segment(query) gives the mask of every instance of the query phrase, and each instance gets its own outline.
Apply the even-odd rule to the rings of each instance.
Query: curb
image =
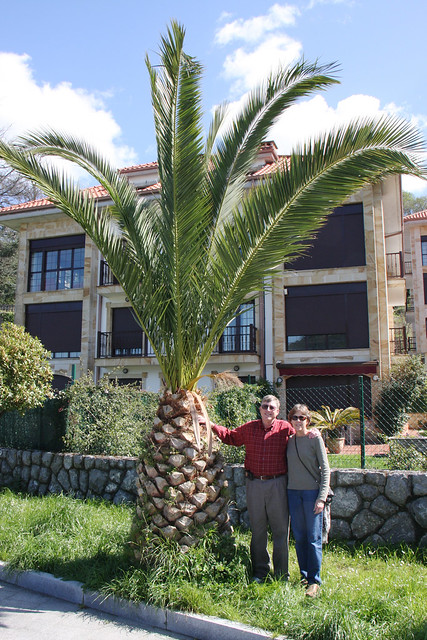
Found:
[[[80,606],[123,618],[134,623],[144,624],[162,630],[189,636],[197,640],[259,640],[272,640],[273,634],[244,624],[219,618],[158,608],[144,604],[134,604],[128,601],[111,596],[105,597],[101,593],[90,591],[84,591],[82,583],[75,581],[67,581],[44,572],[32,571],[13,572],[8,569],[7,563],[0,561],[0,580],[27,589],[67,601]],[[275,640],[286,640],[285,636],[275,636]]]

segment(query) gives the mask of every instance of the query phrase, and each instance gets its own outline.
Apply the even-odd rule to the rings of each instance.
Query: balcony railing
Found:
[[[414,298],[412,294],[411,294],[409,290],[407,290],[406,300],[406,304],[405,309],[407,313],[414,312],[415,308],[414,303]]]
[[[103,286],[114,285],[119,284],[106,261],[101,260],[100,265],[100,269],[99,286]]]
[[[98,332],[98,341],[97,358],[154,357],[154,352],[147,338],[139,331],[131,331],[127,332]],[[256,328],[252,325],[236,327],[227,327],[212,354],[235,353],[256,353]]]
[[[136,357],[154,357],[154,352],[148,340],[141,331],[130,331],[128,332],[98,332],[98,358],[112,358],[117,357],[121,358]]]
[[[233,353],[256,353],[256,327],[253,325],[244,325],[240,326],[230,326],[226,328],[217,345],[212,354]]]
[[[402,252],[397,252],[395,253],[387,253],[386,256],[387,276],[391,278],[402,278],[404,275],[403,261]]]
[[[401,355],[416,351],[416,345],[415,338],[411,336],[407,336],[406,327],[402,327],[398,328],[390,328],[390,345],[392,354],[397,355]]]

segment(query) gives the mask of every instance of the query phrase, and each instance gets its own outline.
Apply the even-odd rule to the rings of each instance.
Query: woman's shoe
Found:
[[[313,584],[309,584],[306,590],[306,596],[311,597],[317,597],[319,589],[319,585],[316,583],[311,583]]]

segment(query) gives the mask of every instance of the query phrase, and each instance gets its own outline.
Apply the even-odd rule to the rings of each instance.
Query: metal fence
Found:
[[[29,410],[22,415],[16,411],[6,412],[0,416],[0,446],[30,450],[40,450],[57,452],[63,450],[63,437],[65,433],[65,418],[66,412],[62,410],[59,401],[55,400],[47,400],[44,406]]]
[[[372,384],[370,379],[360,376],[356,381],[348,385],[302,388],[291,388],[286,390],[286,412],[296,403],[306,404],[311,411],[325,412],[325,408],[330,409],[332,414],[338,409],[353,407],[359,410],[359,418],[332,429],[322,428],[322,434],[328,451],[331,468],[350,468],[405,469],[427,471],[427,438],[423,434],[427,434],[427,402],[420,400],[420,396],[404,387],[389,387],[376,383]]]

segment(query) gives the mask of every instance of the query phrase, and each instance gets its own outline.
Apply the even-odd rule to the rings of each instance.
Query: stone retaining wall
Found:
[[[331,508],[332,524],[329,538],[377,544],[390,543],[397,544],[403,542],[427,547],[427,472],[338,469],[331,472],[331,485],[335,493]],[[111,457],[21,450],[0,448],[0,486],[7,486],[26,491],[31,494],[43,495],[47,493],[72,493],[79,498],[101,498],[115,503],[134,502],[136,498],[136,474],[137,458]],[[227,465],[226,471],[231,501],[229,512],[233,524],[249,525],[246,502],[244,469],[241,465]]]
[[[331,471],[331,485],[335,494],[331,506],[331,524],[330,539],[340,539],[349,542],[360,542],[376,544],[392,543],[397,544],[404,542],[421,546],[427,546],[427,472],[362,470],[354,469],[337,469]],[[231,465],[226,468],[232,502],[229,512],[233,523],[249,524],[246,507],[245,480],[243,468],[239,465]]]
[[[111,501],[117,504],[123,502],[134,502],[136,498],[136,472],[137,458],[130,458],[107,456],[97,456],[66,453],[56,453],[37,451],[27,451],[12,449],[0,448],[0,486],[6,486],[25,491],[31,494],[42,495],[49,493],[72,493],[79,498],[100,498]]]

